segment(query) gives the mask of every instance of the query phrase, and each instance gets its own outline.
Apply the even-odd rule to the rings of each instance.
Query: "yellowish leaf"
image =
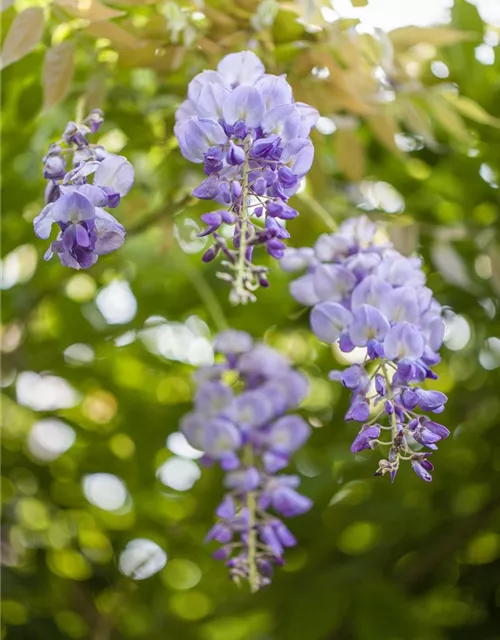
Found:
[[[106,81],[106,76],[104,72],[100,71],[90,77],[87,83],[85,95],[84,110],[87,113],[96,108],[102,108],[106,95],[107,90]]]
[[[362,7],[367,5],[368,4],[368,0],[351,0],[352,5],[355,7]]]
[[[375,136],[386,148],[396,155],[401,156],[401,151],[395,141],[395,136],[400,130],[396,119],[392,113],[385,111],[367,117],[367,121]]]
[[[476,35],[473,33],[439,26],[433,27],[419,27],[410,26],[403,27],[393,30],[388,33],[389,38],[395,47],[402,49],[409,48],[421,43],[429,43],[438,46],[443,46],[455,44],[462,41],[473,39]]]
[[[365,151],[354,130],[346,129],[344,130],[339,130],[335,133],[334,140],[334,151],[338,166],[342,173],[349,179],[353,181],[359,181],[364,177],[365,173],[366,162]]]
[[[399,95],[397,99],[397,104],[399,111],[399,119],[404,121],[409,129],[415,134],[421,137],[429,148],[434,149],[438,146],[434,138],[430,118],[426,111],[420,107],[417,103],[407,96]]]
[[[488,113],[483,107],[473,100],[465,96],[459,96],[449,93],[445,95],[449,100],[463,116],[479,123],[496,127],[500,127],[500,119],[497,118]]]
[[[32,7],[22,11],[15,17],[5,38],[1,55],[2,59],[1,66],[3,68],[20,59],[30,52],[38,43],[42,37],[44,26],[44,15],[43,10],[39,7]]]
[[[8,9],[13,4],[14,0],[1,0],[0,3],[0,9],[2,12]]]
[[[56,4],[60,5],[62,7],[69,13],[79,18],[87,19],[92,22],[98,22],[107,20],[125,15],[125,12],[107,6],[101,3],[97,0],[54,0]]]
[[[445,100],[440,95],[434,95],[429,101],[429,105],[433,116],[445,131],[458,141],[467,145],[473,142],[471,135],[463,120],[452,104]]]
[[[107,38],[118,48],[136,49],[144,45],[144,42],[135,37],[135,36],[118,25],[112,22],[94,22],[87,25],[86,32],[97,38]]]
[[[418,247],[419,239],[419,225],[411,221],[411,217],[403,215],[398,216],[398,224],[391,224],[389,228],[389,236],[395,247],[399,252],[406,256],[411,256]]]
[[[53,47],[46,52],[44,63],[43,74],[44,106],[48,108],[62,101],[66,96],[70,88],[74,73],[74,57],[75,53],[74,44],[68,40],[62,43]]]

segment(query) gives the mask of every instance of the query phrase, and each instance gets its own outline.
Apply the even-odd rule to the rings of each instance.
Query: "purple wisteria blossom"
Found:
[[[388,447],[388,457],[380,461],[376,475],[388,474],[393,482],[402,460],[410,460],[413,470],[425,481],[431,481],[432,465],[428,458],[437,447],[437,443],[449,435],[448,429],[420,412],[441,413],[448,398],[442,393],[421,388],[424,381],[438,379],[431,367],[441,361],[438,352],[443,340],[444,328],[440,306],[425,283],[426,279],[420,257],[403,257],[389,242],[381,243],[375,241],[376,226],[365,216],[343,222],[337,233],[321,235],[313,248],[287,249],[280,265],[287,271],[307,271],[290,285],[291,294],[300,303],[312,307],[310,322],[312,330],[321,341],[337,344],[342,352],[349,353],[356,347],[366,349],[366,355],[363,364],[354,364],[343,371],[331,371],[330,379],[339,381],[353,393],[346,419],[363,423],[351,447],[353,453],[378,447]],[[386,432],[388,439],[380,436]]]
[[[40,239],[49,239],[54,222],[59,228],[58,236],[50,245],[45,255],[46,260],[57,254],[62,264],[75,269],[86,269],[94,264],[99,256],[113,252],[123,244],[126,235],[124,227],[104,208],[115,208],[132,187],[134,179],[134,169],[125,157],[108,153],[103,147],[90,144],[86,136],[97,132],[103,120],[102,112],[94,109],[83,124],[68,123],[60,141],[51,145],[44,159],[44,177],[48,180],[45,195],[46,206],[34,220],[34,231]]]
[[[311,168],[315,151],[308,135],[318,119],[318,112],[306,104],[294,101],[291,88],[284,77],[265,73],[264,65],[252,51],[228,54],[221,60],[216,71],[202,71],[188,85],[188,99],[177,109],[175,131],[182,155],[192,162],[202,164],[206,177],[192,194],[203,200],[215,200],[221,208],[201,216],[206,226],[203,236],[212,235],[213,243],[203,256],[205,263],[222,254],[224,272],[217,275],[232,285],[230,300],[235,304],[255,300],[254,291],[260,286],[268,287],[267,268],[252,264],[253,250],[258,245],[263,245],[274,259],[282,258],[289,233],[285,228],[286,221],[297,216],[298,212],[286,203],[298,189],[302,179]],[[226,240],[232,236],[231,247]]]
[[[296,545],[296,540],[281,519],[305,513],[312,505],[311,500],[297,493],[298,476],[277,473],[288,465],[291,455],[303,445],[310,435],[310,427],[299,415],[288,412],[297,408],[308,392],[308,381],[290,366],[286,358],[265,344],[254,344],[248,333],[228,330],[216,337],[215,349],[225,357],[225,362],[199,369],[194,376],[197,387],[194,410],[182,418],[181,429],[190,445],[205,452],[202,461],[208,464],[217,462],[225,472],[225,486],[227,493],[216,511],[218,520],[207,535],[207,540],[216,540],[221,546],[214,554],[215,558],[224,560],[234,581],[248,580],[252,591],[269,584],[274,564],[283,564],[284,548]]]

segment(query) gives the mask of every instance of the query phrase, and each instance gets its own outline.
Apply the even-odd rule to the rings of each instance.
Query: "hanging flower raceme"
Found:
[[[403,257],[390,243],[380,244],[374,241],[376,226],[365,216],[343,222],[338,233],[321,235],[313,248],[288,249],[281,263],[286,271],[307,269],[307,273],[290,284],[291,293],[298,302],[312,307],[310,322],[313,331],[319,339],[327,343],[337,343],[341,351],[348,353],[358,346],[367,349],[364,364],[355,364],[342,371],[332,371],[329,376],[353,392],[346,419],[360,422],[362,426],[351,447],[353,453],[378,447],[388,447],[388,456],[380,462],[376,475],[388,474],[393,482],[401,460],[409,460],[415,472],[425,481],[430,481],[433,467],[429,457],[439,441],[449,435],[448,429],[420,411],[441,414],[448,398],[443,393],[422,388],[424,380],[437,378],[431,367],[440,361],[438,351],[443,341],[444,329],[440,306],[425,283],[426,279],[420,259]]]
[[[298,189],[301,181],[311,167],[315,150],[308,136],[318,117],[317,111],[306,104],[294,101],[291,88],[284,77],[266,74],[263,64],[254,53],[248,51],[228,55],[221,60],[216,71],[203,71],[189,83],[188,98],[177,110],[175,132],[182,153],[189,161],[202,164],[207,177],[192,193],[200,199],[216,201],[222,208],[201,216],[207,226],[202,236],[212,235],[213,244],[203,256],[205,262],[211,261],[219,254],[223,255],[225,272],[218,275],[232,285],[231,301],[237,303],[255,299],[253,292],[260,286],[268,286],[267,268],[252,264],[253,250],[258,245],[264,245],[271,256],[280,260],[286,247],[282,241],[290,236],[284,225],[285,221],[299,214],[286,203]],[[232,236],[232,247],[228,245],[223,228]]]
[[[86,136],[97,132],[103,120],[102,113],[95,109],[82,124],[69,122],[60,141],[51,145],[44,159],[44,177],[48,180],[45,195],[46,206],[34,221],[34,229],[37,236],[43,239],[49,238],[54,222],[59,228],[58,236],[50,245],[45,255],[46,260],[57,254],[62,264],[75,269],[84,269],[93,265],[99,256],[113,252],[123,244],[125,237],[125,229],[105,208],[115,208],[132,187],[134,179],[134,169],[125,157],[108,153],[103,147],[89,143]]]
[[[205,452],[203,460],[206,464],[218,463],[226,473],[225,480],[226,495],[216,511],[218,520],[207,536],[207,540],[217,540],[221,545],[213,556],[226,562],[233,580],[248,580],[253,592],[270,582],[273,564],[282,564],[284,548],[295,545],[297,541],[281,519],[303,514],[311,507],[311,501],[296,491],[299,481],[297,476],[277,473],[287,466],[291,455],[304,444],[310,433],[309,425],[298,415],[289,413],[306,397],[308,387],[306,379],[291,367],[285,357],[263,343],[254,345],[248,333],[229,330],[218,335],[215,346],[217,351],[224,355],[225,361],[200,369],[195,376],[197,387],[194,411],[183,418],[181,428],[190,445]]]

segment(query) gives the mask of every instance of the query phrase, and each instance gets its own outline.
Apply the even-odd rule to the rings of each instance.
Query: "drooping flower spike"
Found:
[[[97,132],[103,121],[102,111],[93,110],[83,124],[69,122],[60,141],[51,145],[44,159],[44,176],[47,180],[45,195],[46,206],[34,221],[34,231],[41,240],[49,238],[54,222],[59,228],[58,236],[50,245],[45,255],[47,261],[56,253],[62,264],[75,269],[84,269],[93,265],[99,256],[113,252],[123,244],[126,235],[124,227],[104,208],[115,208],[132,187],[134,179],[134,169],[125,157],[108,153],[103,147],[88,143],[87,135]]]
[[[388,474],[393,482],[401,461],[409,460],[414,471],[425,481],[431,481],[432,464],[428,458],[437,448],[437,443],[449,435],[447,428],[421,412],[441,413],[447,400],[444,393],[421,388],[423,381],[437,379],[431,367],[441,361],[438,352],[443,340],[444,328],[440,306],[425,283],[426,279],[420,258],[403,256],[389,243],[380,244],[375,241],[376,226],[365,216],[345,221],[337,233],[321,235],[313,248],[288,249],[280,264],[287,271],[307,270],[305,274],[290,284],[291,295],[300,303],[312,307],[310,318],[311,328],[318,338],[327,343],[337,343],[341,351],[348,353],[358,346],[367,350],[363,364],[354,364],[343,371],[332,371],[329,376],[353,392],[346,418],[363,424],[351,447],[352,453],[387,446],[388,456],[381,461],[375,475]]]
[[[298,415],[289,413],[307,396],[308,386],[306,379],[291,367],[286,358],[267,345],[260,343],[254,344],[248,333],[229,330],[218,335],[214,347],[225,359],[213,366],[200,368],[194,376],[197,387],[194,411],[184,416],[181,423],[181,430],[191,445],[204,452],[203,462],[209,464],[218,463],[226,473],[225,480],[226,495],[216,510],[218,520],[207,535],[207,541],[216,540],[221,546],[213,553],[216,559],[224,560],[234,581],[247,580],[253,592],[270,583],[274,564],[283,564],[284,549],[295,545],[297,541],[281,519],[303,514],[312,506],[311,501],[297,492],[298,476],[277,473],[288,465],[291,455],[303,445],[309,436],[311,427]]]
[[[286,203],[298,189],[302,179],[311,167],[315,150],[308,136],[318,117],[318,112],[306,104],[294,101],[291,88],[284,77],[265,73],[264,65],[254,53],[246,51],[227,55],[221,60],[216,71],[203,71],[189,83],[188,98],[177,110],[175,132],[182,155],[192,162],[202,164],[207,177],[192,193],[200,199],[216,201],[220,206],[218,210],[202,215],[202,221],[207,225],[201,236],[212,235],[213,243],[203,256],[205,263],[222,254],[225,272],[217,274],[232,285],[230,299],[234,304],[255,300],[254,291],[260,286],[268,287],[267,268],[252,264],[254,247],[264,245],[271,256],[279,260],[283,255],[285,247],[283,240],[290,236],[285,227],[286,220],[296,217],[299,213]],[[231,236],[232,242],[230,247],[226,238]]]

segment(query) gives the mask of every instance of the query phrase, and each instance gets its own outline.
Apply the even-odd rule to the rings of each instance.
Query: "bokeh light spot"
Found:
[[[97,473],[88,475],[83,478],[83,491],[88,501],[95,506],[107,511],[116,511],[122,509],[125,505],[129,496],[125,483],[115,475],[107,473]]]
[[[136,580],[142,580],[151,577],[165,566],[167,562],[167,555],[158,544],[148,539],[135,539],[128,543],[126,547],[120,556],[119,563],[120,570],[123,574]]]

